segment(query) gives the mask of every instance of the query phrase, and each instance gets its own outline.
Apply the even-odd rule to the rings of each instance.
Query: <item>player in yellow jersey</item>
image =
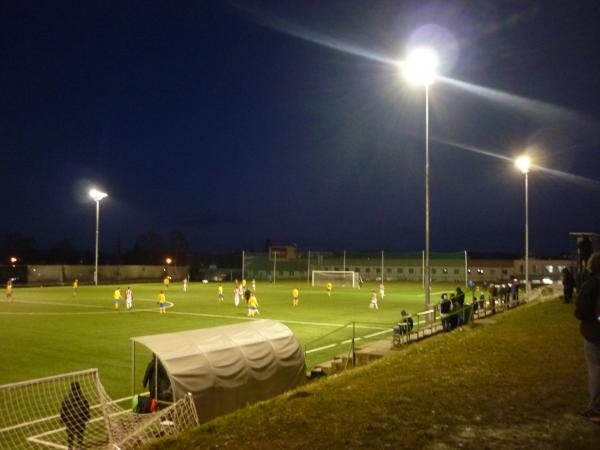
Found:
[[[256,280],[254,279],[252,279],[252,291],[255,292],[256,290]]]
[[[328,296],[331,296],[331,294],[333,286],[331,282],[329,282],[326,284],[326,288]]]
[[[119,309],[120,301],[122,298],[121,292],[120,291],[120,287],[117,287],[114,292],[113,294],[114,304],[114,308],[115,310]]]
[[[77,295],[78,285],[78,279],[76,279],[73,281],[72,288],[72,292],[73,296],[75,296]]]
[[[245,279],[242,279],[242,288],[244,292],[246,290],[247,282]]]
[[[293,305],[294,307],[298,306],[299,302],[299,290],[295,288],[295,289],[292,290]]]
[[[12,278],[9,278],[6,284],[6,288],[5,293],[6,291],[6,297],[7,301],[11,301],[12,299],[13,282]]]
[[[218,299],[219,303],[222,303],[224,299],[223,288],[221,284],[219,284],[218,289]]]
[[[170,278],[167,274],[163,280],[163,285],[165,290],[167,290],[169,287],[170,282]]]
[[[255,317],[255,315],[260,314],[258,310],[258,302],[255,296],[251,295],[248,301],[248,317]]]
[[[166,314],[166,297],[162,289],[158,295],[158,301],[160,309],[159,308],[160,314]]]

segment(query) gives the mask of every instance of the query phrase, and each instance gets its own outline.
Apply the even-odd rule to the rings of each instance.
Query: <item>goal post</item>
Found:
[[[323,286],[327,283],[331,283],[335,286],[347,286],[355,288],[359,288],[359,281],[360,277],[358,272],[350,271],[333,271],[313,270],[311,283],[312,287],[319,286]]]

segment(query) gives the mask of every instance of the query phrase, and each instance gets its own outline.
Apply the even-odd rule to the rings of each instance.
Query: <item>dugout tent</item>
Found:
[[[133,355],[136,343],[144,345],[156,355],[166,370],[172,386],[174,400],[184,397],[188,393],[192,394],[200,421],[204,421],[233,411],[250,403],[270,398],[291,389],[304,382],[306,377],[306,368],[304,352],[298,340],[288,327],[275,320],[256,320],[239,324],[180,332],[132,338]]]

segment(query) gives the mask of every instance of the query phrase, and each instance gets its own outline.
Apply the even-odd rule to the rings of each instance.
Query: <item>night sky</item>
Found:
[[[297,243],[300,249],[385,249],[403,251],[421,250],[424,245],[424,91],[407,84],[389,60],[401,60],[410,42],[438,45],[447,82],[441,81],[431,87],[431,251],[456,250],[522,252],[524,223],[524,181],[512,162],[492,155],[514,158],[527,149],[538,167],[530,173],[530,238],[532,254],[551,255],[574,250],[568,231],[600,231],[600,25],[600,4],[596,1],[397,1],[101,2],[56,2],[4,1],[0,7],[0,161],[4,198],[0,233],[19,231],[33,235],[40,246],[68,238],[80,249],[93,249],[95,208],[86,193],[93,184],[111,195],[101,203],[101,248],[112,252],[120,239],[126,248],[144,231],[183,230],[195,251],[218,251],[261,248],[267,237],[278,243]]]

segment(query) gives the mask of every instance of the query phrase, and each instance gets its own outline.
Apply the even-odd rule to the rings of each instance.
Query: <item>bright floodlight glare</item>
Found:
[[[405,78],[411,83],[416,85],[427,86],[431,85],[435,81],[436,75],[436,71],[438,67],[439,63],[437,55],[432,49],[425,47],[421,47],[415,49],[410,52],[406,60],[401,63],[401,65]]]
[[[165,261],[166,261],[167,264],[171,264],[172,263],[172,259],[169,257],[167,257]]]
[[[16,263],[18,259],[15,257],[11,257],[10,260],[10,262],[14,264],[15,263]]]
[[[520,156],[522,157],[517,158],[515,162],[515,164],[521,171],[524,174],[529,172],[530,161],[529,157],[525,156]]]
[[[108,196],[109,195],[105,193],[97,190],[97,189],[94,188],[89,191],[89,196],[94,200],[98,202]]]

